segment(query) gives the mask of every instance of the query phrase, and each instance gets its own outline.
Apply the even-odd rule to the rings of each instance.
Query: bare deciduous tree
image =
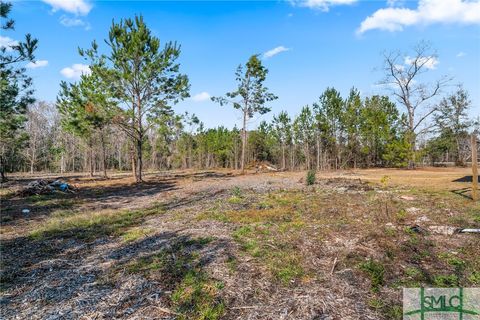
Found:
[[[389,86],[397,100],[407,111],[410,140],[411,154],[408,167],[412,169],[415,165],[415,160],[414,156],[417,131],[422,123],[431,115],[436,111],[435,99],[452,78],[444,76],[432,83],[428,83],[420,81],[421,75],[434,68],[438,62],[438,57],[436,53],[428,42],[422,41],[413,48],[413,56],[411,57],[398,51],[384,53],[384,66],[385,78],[379,83]],[[422,129],[425,130],[429,127]]]

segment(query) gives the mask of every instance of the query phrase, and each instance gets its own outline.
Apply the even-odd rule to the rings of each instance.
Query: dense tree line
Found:
[[[308,169],[326,170],[335,169],[379,167],[407,167],[411,152],[410,148],[406,115],[400,113],[394,103],[385,96],[374,96],[362,98],[357,89],[352,89],[347,97],[342,97],[335,88],[328,88],[312,106],[304,106],[297,115],[289,115],[285,110],[276,114],[270,122],[262,121],[256,129],[248,131],[245,159],[246,168],[260,162],[267,162],[281,169],[293,170]],[[11,171],[31,171],[86,172],[105,175],[107,170],[131,170],[135,159],[132,155],[135,149],[129,136],[112,122],[100,128],[93,126],[86,129],[70,129],[71,123],[66,121],[58,104],[38,102],[29,107],[25,129],[28,137],[26,147],[13,166]],[[169,111],[149,127],[145,134],[142,156],[146,168],[152,170],[162,170],[178,168],[214,168],[218,167],[241,169],[243,132],[237,128],[229,129],[224,127],[206,128],[196,116],[187,113],[179,115]],[[435,135],[420,144],[416,152],[417,159],[427,165],[448,161],[461,165],[466,163],[469,153],[469,131],[473,124],[466,112],[469,102],[464,89],[460,88],[455,93],[442,100],[438,112],[435,116]]]
[[[193,114],[176,114],[172,108],[177,102],[189,96],[189,78],[180,72],[180,65],[177,61],[181,53],[180,45],[172,42],[162,43],[152,34],[141,17],[113,22],[105,43],[107,47],[101,50],[94,40],[90,49],[80,49],[78,53],[90,63],[90,72],[74,83],[62,82],[56,103],[34,102],[31,81],[21,63],[34,60],[34,51],[38,43],[28,34],[25,41],[8,50],[3,48],[0,62],[1,80],[1,171],[23,171],[85,172],[107,176],[109,170],[131,170],[137,182],[141,182],[143,169],[162,170],[178,168],[228,168],[244,170],[261,162],[267,162],[282,170],[314,169],[319,170],[378,167],[411,167],[419,163],[453,162],[463,166],[468,160],[469,151],[468,134],[477,123],[467,116],[471,104],[468,94],[462,87],[436,101],[449,78],[442,78],[429,87],[421,83],[418,77],[425,72],[432,56],[429,45],[421,42],[414,50],[415,54],[407,66],[400,66],[401,54],[385,54],[385,79],[381,82],[393,90],[391,95],[362,96],[355,87],[344,97],[336,88],[326,88],[311,105],[303,106],[297,114],[289,114],[285,111],[277,112],[269,122],[263,121],[254,130],[248,130],[248,122],[256,115],[270,112],[269,102],[278,98],[264,86],[268,72],[258,55],[252,55],[245,64],[238,67],[235,76],[238,87],[224,96],[211,98],[222,106],[231,105],[242,113],[242,128],[208,128]],[[13,21],[7,19],[11,6],[2,2],[1,13],[7,22],[1,27],[6,30],[13,28]]]

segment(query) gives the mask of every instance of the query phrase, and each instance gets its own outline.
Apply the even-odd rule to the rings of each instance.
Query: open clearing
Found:
[[[19,177],[2,188],[1,270],[1,299],[2,317],[6,319],[335,319],[401,319],[401,288],[424,285],[439,286],[480,286],[480,235],[454,233],[455,228],[480,228],[480,206],[469,199],[468,169],[429,168],[412,171],[385,169],[359,170],[318,173],[315,185],[305,186],[305,172],[253,173],[241,176],[231,171],[173,171],[147,174],[145,184],[135,185],[126,174],[112,175],[110,180],[92,179],[81,176],[67,176],[66,180],[77,187],[76,193],[22,197],[14,192],[34,178]],[[30,214],[21,213],[28,207]]]

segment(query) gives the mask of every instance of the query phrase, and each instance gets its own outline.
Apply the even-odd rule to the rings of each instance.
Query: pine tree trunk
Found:
[[[294,147],[292,144],[290,147],[290,154],[291,152],[290,160],[291,164],[290,162],[291,171],[295,170],[294,169],[295,161],[295,152]]]
[[[234,170],[238,170],[238,145],[237,140],[238,142],[237,138],[234,138]]]
[[[122,164],[121,151],[119,147],[118,150],[117,156],[118,168],[120,172],[122,169]]]
[[[33,176],[34,172],[34,165],[35,159],[34,161],[33,155],[32,155],[30,163],[30,174],[32,174]]]
[[[89,162],[90,166],[90,170],[89,173],[90,177],[93,177],[94,173],[93,175],[94,169],[94,154],[93,147],[94,146],[90,145],[90,154],[89,158],[90,158]]]
[[[103,176],[104,178],[108,178],[107,175],[107,171],[106,154],[106,149],[104,136],[103,132],[101,132],[101,136],[102,152],[102,156],[103,172]]]
[[[143,133],[142,114],[142,109],[140,97],[139,95],[137,98],[137,108],[138,112],[137,119],[137,125],[138,135],[136,143],[137,160],[136,167],[136,182],[138,183],[142,182],[142,169],[143,165],[142,154],[143,141],[143,137],[144,131]]]
[[[136,182],[138,183],[142,182],[142,158],[142,139],[139,139],[137,142],[137,149],[136,147],[137,155],[136,170],[136,174],[135,179],[136,177]]]
[[[2,155],[0,155],[0,170],[1,182],[6,182],[8,180],[5,174],[6,168],[6,160],[4,156]],[[3,154],[5,151],[3,145],[2,148]]]
[[[244,174],[245,166],[245,153],[247,138],[246,128],[247,118],[247,113],[245,109],[243,116],[243,127],[242,136],[243,134],[242,141],[241,162],[241,173]]]
[[[63,174],[65,170],[65,158],[63,153],[62,152],[60,167],[61,174]]]
[[[88,165],[89,175],[91,177],[93,177],[93,169],[94,171],[93,165],[94,167],[93,159],[94,155],[93,154],[93,147],[91,139],[88,142],[88,148],[86,160],[86,165]]]
[[[131,151],[131,163],[132,175],[135,179],[136,175],[136,161],[135,152],[132,146]]]

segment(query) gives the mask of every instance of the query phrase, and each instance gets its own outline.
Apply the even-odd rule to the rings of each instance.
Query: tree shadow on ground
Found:
[[[139,197],[146,196],[152,196],[166,191],[175,190],[175,184],[171,182],[159,181],[157,182],[147,182],[140,184],[124,184],[100,186],[96,187],[84,187],[72,193],[68,193],[56,192],[47,194],[28,196],[16,196],[2,201],[2,218],[0,222],[2,226],[15,224],[23,220],[30,220],[39,218],[43,218],[50,215],[54,212],[60,210],[67,210],[72,211],[79,210],[83,205],[95,202],[100,204],[96,209],[108,208],[107,202],[112,206],[117,203],[116,207],[121,207],[124,203],[133,202]],[[28,209],[29,213],[22,213],[23,209]]]
[[[174,291],[188,275],[200,273],[220,255],[229,249],[229,243],[224,240],[194,237],[174,231],[165,231],[128,244],[122,243],[112,251],[113,239],[104,237],[88,242],[73,238],[54,237],[44,240],[38,241],[23,237],[3,242],[1,248],[3,260],[2,277],[2,290],[5,294],[0,301],[4,315],[8,318],[31,316],[43,311],[44,316],[62,313],[68,317],[74,318],[93,311],[111,318],[128,318],[125,309],[130,315],[151,304],[169,305],[171,301],[170,296],[163,293]],[[156,302],[144,298],[157,294]],[[28,314],[21,306],[27,305],[32,313]]]
[[[150,196],[159,193],[176,189],[174,181],[148,181],[137,184],[121,184],[100,186],[82,187],[76,195],[82,199],[88,200],[107,201],[105,200],[113,201],[126,198],[133,198],[141,196]]]
[[[466,187],[468,188],[466,188],[451,190],[449,191],[455,194],[463,197],[470,200],[473,200],[472,196],[467,194],[469,191],[471,194],[472,188],[471,188]]]
[[[453,193],[463,197],[471,200],[473,199],[471,195],[467,195],[466,193],[468,193],[470,191],[471,194],[472,188],[470,187],[468,187],[459,189],[451,190],[449,191]],[[473,177],[472,175],[468,175],[454,180],[452,182],[468,183],[472,183],[473,181]],[[478,178],[478,182],[480,183],[480,175]]]
[[[473,178],[472,175],[468,175],[454,180],[451,182],[471,183],[473,182]],[[478,182],[480,182],[480,175],[478,178]]]

